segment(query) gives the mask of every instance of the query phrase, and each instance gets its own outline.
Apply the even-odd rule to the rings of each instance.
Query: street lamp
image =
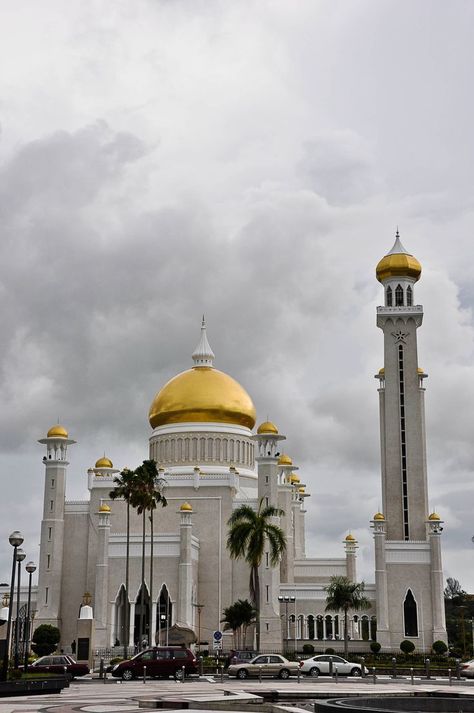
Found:
[[[200,655],[201,651],[201,612],[205,605],[197,603],[192,603],[192,606],[196,608],[198,613],[198,652]]]
[[[29,649],[29,645],[31,632],[31,628],[32,628],[30,619],[31,603],[31,597],[32,575],[36,569],[36,565],[31,561],[26,564],[25,568],[29,575],[28,593],[27,608],[27,613],[25,630],[24,639],[24,671],[27,672]]]
[[[288,603],[295,603],[295,596],[291,595],[287,595],[283,596],[279,596],[278,599],[280,603],[285,603],[285,611],[286,633],[286,650],[288,650],[289,642],[289,626],[288,607]],[[295,618],[295,629],[296,627],[296,616]]]
[[[21,571],[21,562],[26,558],[26,554],[21,548],[17,548],[16,554],[16,558],[18,565],[17,599],[16,615],[15,628],[15,638],[14,661],[14,668],[17,669],[19,665],[19,623],[20,601],[20,593]]]
[[[15,567],[17,550],[24,541],[23,537],[19,531],[14,531],[9,537],[9,541],[14,549],[13,553],[12,570],[10,589],[9,606],[6,637],[1,676],[2,682],[7,680],[10,641],[12,616],[12,610],[14,593],[15,577]]]

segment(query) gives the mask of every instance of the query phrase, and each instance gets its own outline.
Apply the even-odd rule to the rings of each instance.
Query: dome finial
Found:
[[[212,367],[215,356],[210,346],[207,338],[205,317],[203,314],[201,329],[201,333],[200,340],[192,356],[194,363],[194,367]]]

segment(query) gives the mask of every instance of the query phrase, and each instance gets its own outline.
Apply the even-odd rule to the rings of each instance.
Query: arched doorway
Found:
[[[127,620],[129,616],[127,618],[127,607],[129,612],[130,608],[129,601],[128,603],[124,584],[122,585],[116,598],[115,603],[115,639],[114,644],[115,646],[122,645],[128,645],[129,641],[129,635],[127,631]]]
[[[418,626],[417,605],[411,589],[408,589],[403,606],[404,612],[404,619],[405,637],[418,637]]]
[[[168,631],[172,624],[172,604],[167,586],[164,584],[161,589],[157,604],[157,615],[156,619],[157,623],[156,640],[158,644],[164,645],[168,644]]]
[[[149,606],[150,602],[148,589],[145,583],[143,585],[143,610],[142,607],[142,586],[137,595],[135,602],[134,633],[134,643],[141,648],[145,639],[149,644],[150,617],[149,619]]]

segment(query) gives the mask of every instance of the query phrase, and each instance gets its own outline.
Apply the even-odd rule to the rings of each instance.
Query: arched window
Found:
[[[308,639],[313,640],[315,639],[315,619],[313,615],[309,615],[307,620],[308,630]]]
[[[387,306],[392,306],[392,289],[390,286],[387,288],[386,295],[386,302]]]
[[[400,284],[398,284],[395,290],[395,306],[403,306],[403,289]]]
[[[413,302],[413,291],[411,286],[409,285],[407,288],[407,306],[412,306]]]
[[[404,610],[404,617],[405,637],[418,637],[418,629],[417,606],[411,589],[408,589],[403,606]]]

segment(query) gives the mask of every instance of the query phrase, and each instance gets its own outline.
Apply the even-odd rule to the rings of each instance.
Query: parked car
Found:
[[[468,661],[460,664],[460,668],[461,676],[468,678],[474,678],[474,659],[472,659]]]
[[[87,664],[77,663],[70,655],[50,655],[39,658],[27,667],[27,671],[33,673],[53,673],[62,674],[66,673],[71,678],[79,677],[89,674],[90,670]]]
[[[229,676],[234,676],[240,679],[245,679],[252,676],[273,676],[285,679],[289,678],[290,674],[296,675],[300,667],[299,663],[290,661],[278,654],[272,654],[270,655],[258,655],[249,661],[230,665],[228,669]]]
[[[350,662],[339,656],[335,655],[316,655],[301,662],[301,672],[314,677],[321,675],[330,675],[330,663],[332,659],[332,672],[337,668],[338,675],[346,675],[358,677],[362,676],[362,665],[358,663]],[[364,668],[364,674],[370,673],[367,668]]]
[[[186,674],[197,673],[197,661],[192,651],[186,648],[178,647],[154,647],[145,650],[139,653],[129,660],[122,661],[114,666],[111,672],[113,676],[125,680],[130,680],[134,678],[143,676],[146,665],[146,676],[166,678],[172,676],[177,679],[181,679],[183,672],[183,666]]]
[[[241,650],[237,651],[234,651],[234,655],[232,657],[232,664],[241,663],[249,661],[256,657],[257,653],[254,651]]]

